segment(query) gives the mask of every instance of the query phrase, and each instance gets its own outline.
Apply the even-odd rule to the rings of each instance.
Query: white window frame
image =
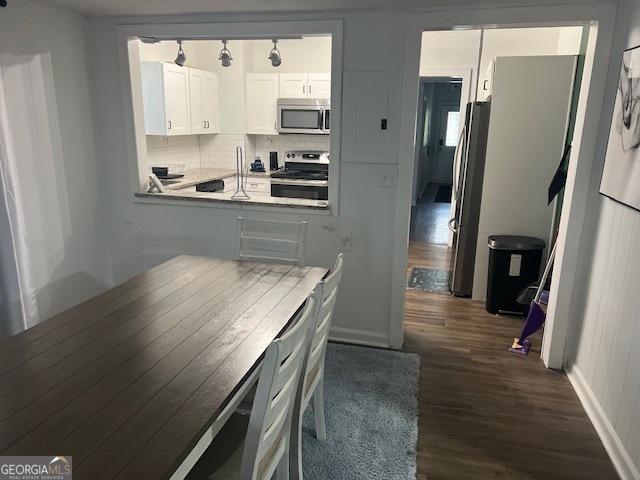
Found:
[[[331,131],[330,142],[331,160],[329,168],[329,178],[328,209],[323,210],[311,209],[304,209],[305,213],[329,213],[336,217],[339,213],[340,160],[342,93],[343,51],[343,20],[319,20],[315,21],[250,22],[190,23],[148,24],[119,25],[117,29],[117,45],[119,58],[121,82],[125,105],[124,112],[124,127],[128,160],[131,196],[145,188],[142,181],[147,175],[138,159],[147,157],[141,85],[139,75],[139,52],[137,44],[134,40],[140,37],[152,37],[162,40],[173,40],[177,38],[201,39],[222,38],[244,39],[285,36],[328,35],[332,36],[331,73]],[[268,207],[256,206],[247,203],[240,205],[242,209],[283,211],[281,206]],[[151,203],[172,204],[181,202],[159,198],[157,202],[147,198],[142,203]],[[225,207],[218,203],[203,203],[210,208]],[[299,207],[294,210],[300,212]]]

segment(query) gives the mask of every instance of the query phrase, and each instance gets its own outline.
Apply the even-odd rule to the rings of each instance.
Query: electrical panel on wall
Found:
[[[387,163],[397,163],[397,154],[395,150],[399,128],[400,114],[390,107],[399,103],[398,98],[397,83],[388,71],[352,71],[344,73],[343,90],[343,107],[342,162]]]

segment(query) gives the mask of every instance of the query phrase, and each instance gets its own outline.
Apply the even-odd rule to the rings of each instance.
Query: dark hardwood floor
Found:
[[[527,358],[506,352],[513,338],[519,334],[523,320],[496,316],[487,313],[481,303],[441,294],[408,290],[405,320],[405,350],[421,355],[419,409],[418,480],[479,480],[494,479],[537,480],[606,480],[618,478],[603,446],[564,373],[545,369],[539,357],[541,340],[540,333],[533,338],[534,347]],[[445,246],[411,242],[409,253],[409,267],[446,268],[450,263],[450,250]]]
[[[437,202],[434,201],[436,196],[439,184],[429,184],[419,201],[412,207],[411,214],[411,221],[410,238],[411,240],[434,244],[446,244],[448,239],[449,232],[447,224],[451,216],[450,210],[451,208],[451,203]]]

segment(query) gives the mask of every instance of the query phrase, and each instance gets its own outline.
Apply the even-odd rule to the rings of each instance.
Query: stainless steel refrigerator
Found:
[[[453,232],[453,241],[454,261],[453,270],[450,280],[450,289],[455,296],[470,297],[472,292],[479,220],[484,176],[485,162],[491,102],[472,102],[467,105],[464,128],[454,164],[455,204],[455,215],[449,222],[449,227]]]

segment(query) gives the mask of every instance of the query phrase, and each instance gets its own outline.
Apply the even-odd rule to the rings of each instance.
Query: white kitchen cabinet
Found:
[[[491,99],[494,80],[495,68],[496,59],[494,58],[490,60],[490,61],[487,67],[484,80],[481,88],[482,90],[480,96],[481,100],[489,100]]]
[[[257,193],[261,193],[270,194],[270,178],[257,177],[249,175],[246,180],[245,190],[248,192]]]
[[[307,98],[308,80],[308,75],[305,73],[284,73],[279,75],[279,97],[284,98]]]
[[[219,119],[218,80],[217,74],[210,72],[192,68],[189,68],[190,109],[191,119],[191,134],[212,134],[220,132]]]
[[[262,73],[251,73],[246,75],[246,134],[277,135],[277,99],[279,95],[279,81],[278,74]]]
[[[146,135],[185,135],[191,133],[190,97],[189,90],[189,69],[171,63],[143,62],[141,66],[142,89],[144,110],[145,129]]]
[[[330,98],[331,90],[331,77],[330,73],[283,73],[279,75],[279,97],[284,98]]]
[[[309,98],[324,98],[329,99],[331,96],[331,73],[308,73],[308,88],[307,90]]]

